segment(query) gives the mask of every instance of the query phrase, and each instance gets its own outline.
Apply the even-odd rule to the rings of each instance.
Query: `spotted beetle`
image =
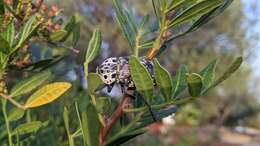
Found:
[[[131,77],[129,66],[129,57],[127,56],[125,57],[112,57],[105,60],[102,64],[97,67],[97,72],[101,77],[102,80],[107,87],[107,91],[110,92],[115,84],[119,84],[122,88],[122,91],[135,88],[134,83]],[[146,57],[142,57],[141,56],[140,61],[146,68],[149,72],[152,78],[154,79],[154,73],[153,64],[151,60],[144,58]]]
[[[127,94],[128,89],[129,90],[134,90],[135,86],[133,80],[132,81],[129,65],[129,57],[128,56],[124,57],[112,57],[105,60],[102,64],[98,66],[96,70],[99,75],[100,75],[102,80],[106,86],[109,93],[112,89],[115,84],[119,84],[121,86],[122,92],[135,99],[136,98],[132,95]],[[154,72],[153,65],[152,61],[144,57],[140,57],[140,61],[146,68],[150,74],[153,79],[155,85]],[[154,121],[157,121],[155,116],[150,106],[146,100],[142,97],[141,98],[141,99],[148,108]]]

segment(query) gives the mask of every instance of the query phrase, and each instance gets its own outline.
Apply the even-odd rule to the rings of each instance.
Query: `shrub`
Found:
[[[118,146],[146,132],[146,127],[176,112],[182,105],[194,100],[205,94],[210,90],[225,80],[238,69],[242,62],[242,58],[238,57],[222,75],[215,79],[215,68],[218,60],[214,60],[198,73],[190,72],[186,66],[182,65],[177,71],[176,75],[171,75],[158,61],[160,54],[169,48],[174,40],[194,31],[222,12],[231,4],[232,0],[196,0],[192,1],[184,0],[151,0],[154,7],[154,13],[156,17],[152,19],[149,14],[138,21],[133,14],[124,7],[121,0],[114,1],[117,20],[127,41],[133,53],[127,57],[130,76],[130,82],[133,81],[134,87],[130,90],[123,89],[124,96],[118,104],[111,102],[110,98],[102,96],[100,92],[103,87],[108,86],[100,75],[100,73],[91,73],[88,69],[90,63],[98,56],[102,42],[102,33],[97,27],[94,31],[85,54],[84,68],[85,78],[88,84],[87,92],[84,92],[84,102],[75,101],[76,114],[72,116],[79,118],[77,123],[70,121],[70,113],[74,110],[65,106],[63,116],[64,123],[68,139],[63,141],[71,146],[75,145],[75,138],[82,137],[83,141],[78,143],[90,146]],[[25,123],[15,124],[18,120],[23,121],[24,115],[29,109],[40,107],[57,99],[71,87],[71,83],[62,81],[46,84],[46,82],[52,77],[51,66],[62,60],[62,57],[54,57],[50,59],[33,62],[30,59],[30,45],[34,42],[46,43],[50,47],[61,47],[73,52],[78,52],[74,48],[80,38],[79,23],[79,19],[75,15],[66,23],[59,17],[60,11],[58,7],[54,4],[48,11],[48,6],[41,0],[36,2],[28,1],[4,1],[0,0],[0,18],[1,24],[0,28],[1,32],[0,39],[0,74],[1,88],[0,92],[3,116],[6,132],[0,136],[1,144],[6,145],[7,143],[11,146],[26,143],[31,140],[28,135],[32,135],[42,128],[48,128],[48,122],[42,122],[38,119],[32,120],[27,112]],[[12,72],[18,70],[24,70],[31,75],[15,83],[9,91],[7,88],[11,84],[8,79]],[[152,63],[152,68],[150,68],[140,61],[144,52],[148,61]],[[127,116],[128,121],[123,123],[123,128],[116,128],[119,119]],[[25,103],[19,97],[27,95],[34,91]],[[178,96],[187,89],[189,96],[185,98]],[[78,129],[71,131],[71,124]],[[153,29],[149,29],[151,25],[156,27]],[[155,72],[152,74],[149,68]]]

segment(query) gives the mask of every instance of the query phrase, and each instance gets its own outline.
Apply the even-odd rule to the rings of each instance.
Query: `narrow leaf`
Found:
[[[188,70],[186,66],[182,65],[181,66],[177,71],[177,73],[173,81],[173,93],[172,97],[174,98],[187,87],[186,78],[186,73],[188,73]]]
[[[160,120],[168,116],[174,114],[172,113],[176,113],[178,108],[176,107],[178,106],[170,106],[172,107],[168,107],[168,108],[157,111],[154,111],[154,115],[155,115],[157,120]],[[142,128],[146,128],[145,127],[150,125],[151,124],[155,123],[154,119],[149,115],[149,116],[144,117],[140,122],[140,124],[134,127],[134,130]]]
[[[24,44],[29,38],[29,36],[30,38],[32,34],[39,25],[39,24],[36,18],[36,15],[31,16],[30,18],[25,24],[19,32],[20,32],[19,39],[18,43],[14,49],[13,52],[15,51],[23,45],[24,45]]]
[[[141,64],[138,58],[133,56],[131,56],[129,60],[131,76],[133,80],[137,90],[138,91],[146,98],[149,99],[151,99],[153,95],[153,81],[148,71],[143,64]]]
[[[61,30],[53,32],[50,36],[50,40],[55,42],[60,41],[66,36],[68,32],[64,30]]]
[[[156,17],[157,18],[157,22],[160,22],[157,24],[161,24],[161,14],[162,16],[160,9],[161,3],[160,5],[160,0],[152,0],[153,9]]]
[[[78,41],[79,41],[80,35],[80,31],[81,33],[80,28],[80,23],[76,23],[74,27],[73,32],[72,42],[73,46],[76,46]]]
[[[89,104],[86,111],[84,112],[82,112],[82,127],[85,143],[89,146],[98,146],[99,144],[99,133],[101,126],[100,122],[99,121],[97,112],[95,108],[92,104]]]
[[[168,6],[168,13],[170,11],[179,9],[189,5],[192,5],[201,0],[172,0],[170,4]]]
[[[13,97],[20,96],[24,94],[29,92],[38,87],[44,82],[51,76],[51,72],[49,71],[43,71],[45,72],[41,72],[30,77],[23,79],[16,84],[15,85],[11,90],[10,92],[10,96]]]
[[[159,64],[158,60],[155,60],[154,63],[155,76],[156,82],[159,87],[161,92],[166,99],[166,100],[170,99],[170,98],[172,94],[172,87],[173,89],[172,83],[172,79],[170,73]]]
[[[95,59],[99,52],[101,47],[102,40],[101,31],[99,29],[95,29],[93,33],[92,37],[89,43],[87,52],[85,57],[85,61],[88,63],[92,62]]]
[[[70,131],[69,128],[70,130],[69,125],[69,113],[67,108],[65,106],[64,108],[63,116],[66,132],[67,130],[67,134],[69,137],[70,133]]]
[[[187,78],[186,78],[188,85],[189,92],[192,97],[198,97],[200,95],[202,88],[203,84],[202,83],[202,78],[199,74],[193,73],[189,74],[187,74]]]
[[[105,146],[121,146],[119,145],[123,144],[132,139],[143,134],[148,130],[145,129],[140,129],[126,133],[120,135],[114,139],[109,141]]]
[[[116,12],[116,18],[124,34],[131,48],[134,49],[135,47],[135,43],[137,31],[137,25],[134,20],[132,15],[126,11],[123,7],[122,2],[122,0],[114,0],[114,4]]]
[[[198,17],[202,16],[207,13],[219,6],[223,4],[223,0],[205,0],[198,2],[199,3],[193,5],[184,11],[173,19],[170,24],[170,27],[174,27],[181,24],[189,21]]]
[[[216,86],[224,81],[229,77],[236,71],[238,70],[241,65],[243,61],[243,58],[241,57],[237,57],[235,60],[223,75],[218,78],[211,86],[206,89],[204,93],[205,93],[210,89],[216,87]]]
[[[76,17],[74,14],[67,23],[64,28],[64,30],[68,31],[67,32],[66,36],[63,36],[65,37],[61,40],[63,41],[67,40],[68,37],[72,34],[74,29],[76,29],[74,27],[76,24]]]
[[[66,82],[55,82],[57,83],[53,83],[46,85],[37,91],[32,95],[30,96],[25,105],[26,108],[31,108],[38,107],[44,105],[53,101],[59,97],[68,90],[71,86],[71,84]]]
[[[53,58],[42,60],[39,61],[28,65],[21,68],[17,68],[20,70],[32,72],[39,72],[51,67],[55,65],[61,61],[66,57],[64,56],[54,56]]]
[[[90,73],[87,77],[88,87],[89,92],[92,94],[96,91],[96,89],[100,88],[99,87],[103,85],[103,82],[100,77],[99,74],[94,73]]]
[[[204,25],[215,17],[222,13],[233,1],[234,0],[224,0],[223,4],[213,9],[207,13],[201,16],[196,20],[195,20],[189,28],[183,32],[180,33],[176,35],[172,36],[164,43],[166,46],[170,46],[172,41],[176,39],[186,35],[187,34],[196,30]],[[159,52],[162,52],[166,49],[162,48],[161,48]]]
[[[7,54],[10,47],[10,46],[7,40],[5,40],[1,35],[0,37],[0,52]]]
[[[167,0],[161,0],[161,9],[162,13],[168,12],[167,11]]]
[[[12,47],[13,45],[15,35],[15,31],[14,24],[13,22],[10,22],[7,27],[5,31],[1,33],[1,35],[3,38],[3,39],[7,41],[9,45],[9,47]],[[5,48],[8,49],[10,48]]]
[[[34,121],[30,123],[21,124],[16,128],[15,129],[13,133],[14,134],[18,133],[16,134],[21,135],[33,133],[37,132],[43,125],[43,123],[39,121]]]
[[[4,15],[5,13],[4,0],[0,0],[0,15]]]
[[[150,18],[150,16],[149,15],[145,15],[142,19],[139,26],[139,29],[144,29],[145,26],[148,22]]]
[[[215,75],[215,70],[217,62],[217,60],[212,61],[206,68],[205,68],[201,71],[200,75],[202,76],[203,80],[203,89],[206,89],[213,83]]]
[[[8,121],[11,122],[16,121],[20,119],[24,116],[25,111],[22,109],[14,107],[14,108],[11,109],[8,113]]]

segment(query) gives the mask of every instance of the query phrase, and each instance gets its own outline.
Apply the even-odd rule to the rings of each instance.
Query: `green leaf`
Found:
[[[153,40],[151,41],[149,41],[142,44],[141,45],[139,48],[142,49],[147,49],[152,47],[154,42]]]
[[[6,66],[9,58],[7,54],[3,53],[0,51],[0,74],[2,75],[4,73],[4,69]]]
[[[0,37],[0,52],[7,54],[10,47],[10,46],[7,40],[5,40],[1,35]]]
[[[111,107],[111,101],[109,97],[98,97],[97,99],[96,97],[97,103],[96,108],[98,112],[98,113],[103,114],[109,113],[108,112]]]
[[[174,98],[179,95],[179,93],[183,91],[187,86],[186,79],[186,73],[188,73],[188,70],[186,66],[185,65],[181,65],[181,66],[177,71],[176,75],[173,81],[173,90],[172,94],[173,93],[172,97]]]
[[[200,75],[202,76],[203,80],[203,90],[205,90],[206,89],[213,83],[215,75],[215,71],[217,62],[217,60],[212,61],[207,67],[206,67],[201,71]],[[202,91],[202,92],[203,93],[205,91]]]
[[[78,41],[79,41],[80,37],[80,23],[76,23],[73,30],[72,44],[74,46],[76,46]]]
[[[68,40],[66,39],[73,33],[74,27],[76,24],[76,15],[73,15],[67,23],[64,28],[64,30],[66,30],[68,32],[65,37],[64,37],[62,41]]]
[[[134,131],[133,131],[122,134],[113,139],[108,141],[108,143],[104,146],[121,146],[119,145],[123,144],[128,141],[140,135],[144,134],[147,130],[145,129],[139,129]]]
[[[63,117],[65,126],[67,133],[67,135],[70,135],[69,120],[69,113],[67,108],[65,106],[64,108]]]
[[[24,116],[25,112],[24,110],[16,107],[13,107],[8,113],[8,118],[9,122],[11,122],[16,121],[20,119]]]
[[[41,72],[30,77],[23,79],[16,84],[14,86],[11,90],[10,92],[10,96],[13,97],[20,96],[24,94],[29,92],[38,87],[43,83],[51,76],[51,72],[49,71],[43,71],[45,72]]]
[[[187,76],[186,78],[188,86],[189,92],[192,97],[198,97],[200,95],[202,88],[203,85],[202,82],[203,79],[202,78],[199,74],[193,73],[185,75]]]
[[[94,94],[97,89],[104,84],[100,77],[100,75],[96,73],[91,73],[87,76],[88,88],[88,89],[91,94]]]
[[[173,114],[174,113],[176,113],[178,108],[176,107],[178,106],[171,106],[171,107],[157,111],[154,111],[154,114],[157,120],[160,120]],[[146,128],[145,127],[150,125],[156,122],[150,115],[150,113],[147,113],[149,114],[141,119],[143,120],[140,120],[139,125],[136,126],[132,129],[135,130],[142,128]]]
[[[223,0],[202,0],[183,11],[183,12],[175,17],[171,22],[169,26],[170,27],[174,27],[178,25],[182,24],[191,20],[197,18],[206,14],[212,10],[218,7],[223,4]]]
[[[170,4],[168,6],[168,12],[170,12],[170,11],[185,7],[186,6],[194,4],[199,1],[201,0],[172,0]]]
[[[188,33],[194,31],[199,28],[203,25],[205,24],[215,17],[222,13],[233,1],[234,0],[225,0],[225,2],[223,2],[223,4],[207,13],[202,16],[192,24],[190,28],[188,29],[186,33]]]
[[[116,18],[129,44],[132,49],[134,49],[135,48],[136,40],[137,29],[137,25],[132,15],[126,11],[123,7],[122,2],[122,0],[114,0],[114,2],[116,13]]]
[[[22,124],[21,124],[16,128],[15,129],[13,132],[13,135],[17,134],[20,135],[28,134],[37,132],[43,125],[43,123],[39,121],[33,121],[33,122]]]
[[[5,14],[4,0],[0,0],[0,14],[1,16]]]
[[[170,99],[170,98],[172,94],[172,87],[173,89],[172,80],[170,73],[160,65],[157,59],[154,62],[155,77],[157,85],[158,85],[162,94],[165,98],[166,100]]]
[[[174,35],[168,38],[168,40],[163,44],[166,46],[170,46],[173,41],[174,40],[186,35],[187,34],[196,30],[201,27],[205,24],[211,20],[215,17],[222,13],[233,1],[234,0],[224,0],[223,4],[219,6],[205,14],[199,17],[198,19],[194,21],[190,27],[188,27],[188,29],[183,32],[180,33],[176,35]],[[162,47],[159,52],[161,53],[166,49]],[[148,48],[150,48],[149,45]]]
[[[157,23],[158,21],[160,25],[161,23],[161,18],[162,16],[160,8],[162,7],[160,7],[161,5],[160,0],[152,0],[153,9],[156,17],[157,19]]]
[[[66,36],[68,32],[64,30],[61,30],[53,32],[50,36],[50,40],[56,42],[60,41]]]
[[[93,33],[92,37],[89,43],[87,52],[85,58],[86,63],[90,63],[91,62],[95,59],[99,52],[101,47],[102,40],[101,31],[99,29],[95,29]]]
[[[134,56],[131,56],[129,60],[129,61],[131,76],[133,80],[137,90],[139,92],[147,99],[151,99],[153,96],[153,90],[154,84],[153,86],[153,81],[148,71],[143,64],[141,64],[138,58]]]
[[[211,86],[204,90],[206,91],[203,93],[205,93],[210,89],[216,87],[216,86],[224,81],[231,76],[234,72],[238,70],[241,65],[243,61],[243,58],[241,57],[237,57],[235,60],[222,76],[219,77]]]
[[[161,10],[163,13],[167,12],[167,0],[161,0]]]
[[[3,38],[3,39],[7,41],[9,45],[6,49],[9,49],[9,47],[12,47],[13,45],[15,34],[15,30],[13,21],[9,23],[6,29],[6,31],[2,32],[1,35]]]
[[[54,56],[53,58],[49,59],[41,60],[37,62],[30,64],[21,68],[16,69],[18,70],[33,72],[39,72],[51,67],[55,65],[61,61],[66,57],[64,56]]]
[[[89,104],[86,111],[84,112],[82,112],[82,127],[85,143],[89,146],[98,146],[99,144],[99,133],[101,126],[101,124],[100,124],[96,108],[91,104]]]
[[[145,15],[142,19],[139,26],[139,29],[144,29],[145,25],[147,25],[148,21],[149,23],[150,16],[149,15]]]
[[[39,24],[36,18],[36,15],[31,16],[30,18],[21,29],[19,32],[20,32],[19,39],[18,43],[14,49],[13,52],[15,51],[24,45],[24,43],[28,40],[39,25],[40,23]]]

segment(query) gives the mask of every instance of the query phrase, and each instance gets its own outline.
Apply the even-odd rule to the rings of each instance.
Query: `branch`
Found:
[[[167,107],[173,105],[179,105],[177,106],[182,105],[188,103],[198,98],[196,97],[187,97],[180,100],[176,100],[178,101],[174,100],[166,103],[155,105],[151,105],[151,109],[159,109]],[[133,112],[139,112],[143,111],[148,110],[148,107],[146,106],[144,107],[136,108],[128,109],[130,108],[123,109],[125,113],[126,111],[126,113]]]
[[[103,146],[105,145],[105,141],[108,134],[113,126],[117,121],[124,113],[124,109],[128,107],[131,102],[132,98],[127,95],[125,95],[115,111],[111,117],[106,120],[106,125],[100,130],[99,137],[99,146]]]
[[[3,93],[0,93],[0,97],[1,96],[12,103],[12,104],[21,109],[26,110],[25,106],[22,105],[10,97],[10,96]]]

